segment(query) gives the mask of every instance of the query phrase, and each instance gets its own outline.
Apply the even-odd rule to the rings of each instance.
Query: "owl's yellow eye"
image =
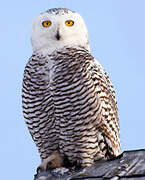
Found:
[[[51,21],[43,21],[42,23],[43,27],[48,27],[52,24]]]
[[[66,26],[73,26],[74,25],[74,21],[72,20],[68,20],[66,21],[65,22]]]

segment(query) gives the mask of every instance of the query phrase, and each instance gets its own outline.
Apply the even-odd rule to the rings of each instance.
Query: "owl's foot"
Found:
[[[62,167],[63,163],[63,159],[64,159],[62,155],[61,157],[61,154],[57,151],[56,151],[52,153],[48,158],[44,159],[40,165],[37,169],[37,173],[40,173],[42,171],[47,171],[49,169],[53,169]]]

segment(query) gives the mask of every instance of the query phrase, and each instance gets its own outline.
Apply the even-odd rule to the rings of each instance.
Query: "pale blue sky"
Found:
[[[20,1],[16,0],[10,1],[6,0],[1,2],[0,19],[0,51],[1,49],[0,58],[0,120],[1,124],[0,129],[0,179],[3,180],[31,180],[40,161],[39,155],[25,124],[22,114],[21,103],[21,91],[23,72],[25,65],[32,53],[30,38],[31,25],[34,18],[37,15],[41,12],[53,7],[65,7],[79,12],[84,18],[88,28],[92,55],[96,57],[109,74],[115,87],[118,101],[120,122],[122,150],[145,148],[145,1],[143,0],[80,0],[30,0]]]

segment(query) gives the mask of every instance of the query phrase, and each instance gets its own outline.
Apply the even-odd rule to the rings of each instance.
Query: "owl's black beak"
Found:
[[[58,29],[57,32],[56,36],[55,36],[57,40],[60,40],[60,34]]]

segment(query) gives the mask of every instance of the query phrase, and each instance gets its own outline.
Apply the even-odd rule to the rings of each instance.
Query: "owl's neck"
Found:
[[[63,47],[59,47],[53,48],[55,47],[43,48],[42,49],[32,52],[34,53],[43,54],[44,56],[50,54],[50,55],[55,51],[62,50],[66,48],[77,48],[75,49],[81,48],[86,49],[90,54],[90,48],[89,43],[87,46],[83,46],[73,45],[68,45]]]

